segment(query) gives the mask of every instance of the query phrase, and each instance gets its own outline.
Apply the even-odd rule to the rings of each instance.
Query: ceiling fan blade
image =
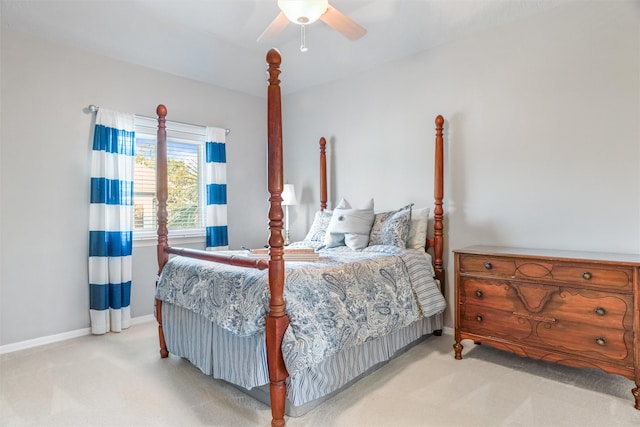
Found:
[[[367,30],[329,4],[326,12],[320,17],[321,20],[340,33],[351,40],[356,40],[365,35]]]
[[[278,16],[277,16],[257,39],[258,42],[265,41],[269,41],[275,39],[282,31],[288,24],[290,22],[284,13],[280,12]]]

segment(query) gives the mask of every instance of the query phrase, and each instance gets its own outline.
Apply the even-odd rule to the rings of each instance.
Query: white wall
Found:
[[[266,237],[266,209],[268,197],[266,189],[266,113],[263,99],[184,79],[65,47],[11,30],[3,21],[1,52],[1,136],[0,321],[0,345],[87,328],[89,323],[87,274],[90,135],[94,117],[84,111],[89,104],[154,117],[157,104],[165,103],[170,120],[231,128],[227,146],[228,170],[229,233],[231,247],[263,245]],[[154,280],[157,269],[154,246],[134,247],[134,271],[131,308],[133,318],[153,313]]]
[[[292,233],[295,240],[303,237],[318,207],[318,137],[325,136],[329,141],[333,193],[329,199],[348,198],[355,207],[374,196],[377,210],[397,208],[409,202],[432,206],[434,118],[441,113],[445,118],[445,199],[449,301],[453,301],[451,250],[473,244],[487,244],[580,250],[640,253],[640,2],[577,2],[529,19],[449,44],[358,76],[288,96],[283,107],[284,119],[285,173],[289,182],[296,184],[302,204],[292,209]],[[286,85],[287,63],[283,57],[281,81]],[[452,325],[451,310],[446,323]]]

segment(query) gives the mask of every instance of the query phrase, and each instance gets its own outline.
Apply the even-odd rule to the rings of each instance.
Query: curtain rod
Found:
[[[88,106],[88,110],[93,113],[96,113],[99,109],[99,107],[93,104],[92,104]],[[228,135],[230,134],[231,130],[227,128],[225,130],[225,134]]]

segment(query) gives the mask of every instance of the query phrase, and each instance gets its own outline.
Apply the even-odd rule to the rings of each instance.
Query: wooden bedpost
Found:
[[[271,49],[267,54],[269,82],[267,98],[268,116],[268,188],[270,195],[269,223],[270,231],[269,244],[270,248],[269,271],[269,281],[270,293],[269,312],[266,318],[266,347],[268,367],[270,382],[270,397],[272,413],[272,426],[285,426],[284,416],[286,396],[286,380],[288,373],[284,364],[281,347],[284,333],[289,324],[289,318],[285,311],[284,290],[284,240],[282,234],[283,218],[282,199],[281,194],[283,190],[283,155],[282,132],[280,74],[281,55],[277,50]]]
[[[323,137],[321,137],[319,142],[320,148],[320,210],[322,211],[326,210],[327,206],[327,179],[326,156],[326,139]]]
[[[161,104],[155,109],[158,116],[157,144],[156,149],[156,182],[157,204],[157,247],[158,275],[159,276],[164,266],[168,261],[169,257],[168,248],[168,230],[167,226],[168,218],[167,208],[168,188],[167,159],[166,134],[166,120],[167,110],[165,106]],[[155,305],[160,347],[160,354],[162,358],[168,357],[168,352],[165,341],[162,323],[162,301],[156,298]]]
[[[444,118],[439,114],[435,120],[436,129],[435,150],[434,183],[434,197],[435,201],[434,218],[434,265],[436,276],[440,281],[443,295],[445,291],[445,277],[443,263],[443,245],[444,241],[443,232],[443,205],[444,183],[444,160],[443,162],[444,152],[443,132]]]

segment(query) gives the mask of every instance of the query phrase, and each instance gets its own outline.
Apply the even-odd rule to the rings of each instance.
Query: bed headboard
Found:
[[[433,237],[427,237],[425,244],[425,249],[431,249],[433,253],[433,260],[436,276],[440,281],[444,293],[445,275],[443,262],[444,242],[444,226],[443,222],[444,216],[443,204],[444,192],[444,142],[443,137],[444,119],[442,115],[438,115],[435,120],[435,144],[434,167],[434,184]],[[320,151],[320,210],[323,211],[327,208],[327,174],[326,151],[326,139],[322,136],[319,141]]]

